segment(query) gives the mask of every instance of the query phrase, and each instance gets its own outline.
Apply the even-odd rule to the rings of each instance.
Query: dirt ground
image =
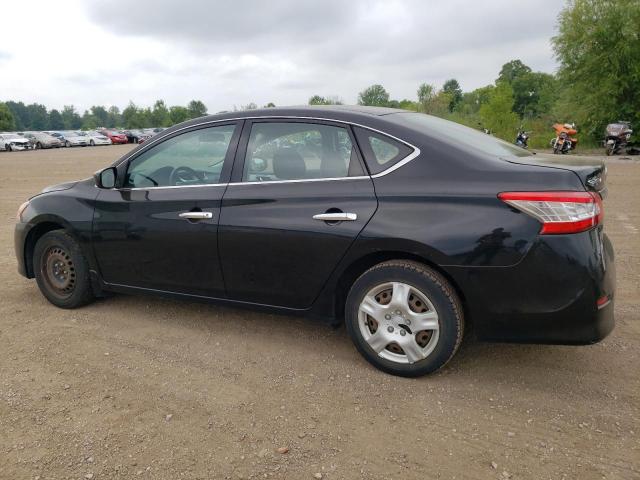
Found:
[[[49,184],[85,177],[125,153],[128,145],[0,154],[0,284],[3,288],[0,304],[0,479],[198,478],[383,479],[639,479],[640,467],[640,161],[614,158],[609,165],[609,198],[605,201],[606,229],[615,246],[618,277],[615,332],[602,343],[586,347],[503,345],[466,341],[456,358],[441,373],[418,379],[398,379],[375,370],[352,347],[344,329],[335,330],[308,320],[209,305],[143,297],[115,296],[75,311],[59,310],[45,301],[34,283],[17,275],[13,243],[14,215],[20,203]]]

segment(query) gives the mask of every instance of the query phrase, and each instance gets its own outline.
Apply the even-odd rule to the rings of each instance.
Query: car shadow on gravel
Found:
[[[185,342],[195,335],[201,338],[204,331],[214,339],[222,336],[232,338],[245,338],[250,331],[252,338],[244,340],[250,342],[259,337],[262,344],[259,348],[276,352],[285,347],[290,355],[299,356],[301,362],[316,361],[328,356],[332,361],[341,362],[345,368],[351,370],[366,369],[374,375],[387,376],[372,367],[360,356],[352,345],[344,326],[335,327],[317,320],[296,315],[280,315],[221,305],[141,296],[114,295],[99,301],[85,310],[98,313],[99,318],[125,311],[127,318],[125,328],[158,328],[167,327],[178,335],[185,335]],[[445,368],[424,379],[465,380],[481,378],[484,383],[529,385],[538,390],[555,389],[559,380],[569,386],[577,382],[594,367],[594,361],[598,355],[599,346],[578,347],[480,342],[471,335],[466,335],[458,352]]]

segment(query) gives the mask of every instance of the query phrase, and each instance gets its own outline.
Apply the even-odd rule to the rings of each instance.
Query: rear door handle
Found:
[[[210,219],[214,216],[213,215],[212,212],[194,211],[190,211],[188,212],[184,212],[179,214],[179,217],[182,218],[191,220]]]
[[[313,219],[318,220],[329,222],[349,221],[353,221],[357,220],[357,214],[353,213],[338,212],[336,213],[329,213],[317,214],[313,216]]]

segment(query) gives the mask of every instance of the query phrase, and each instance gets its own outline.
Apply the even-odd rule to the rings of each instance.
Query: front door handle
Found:
[[[357,214],[353,213],[338,212],[334,213],[329,213],[317,214],[313,216],[313,219],[328,222],[353,221],[357,220]]]
[[[179,217],[184,219],[193,220],[210,219],[214,216],[212,212],[195,211],[190,211],[188,212],[184,212],[179,214]]]

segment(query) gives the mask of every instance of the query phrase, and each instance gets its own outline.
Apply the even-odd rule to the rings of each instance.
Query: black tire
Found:
[[[381,263],[369,269],[354,282],[346,300],[345,319],[347,330],[358,351],[375,367],[390,374],[406,377],[417,377],[431,373],[441,368],[454,356],[462,341],[464,329],[464,316],[461,302],[454,290],[446,279],[436,271],[421,263],[405,260],[393,260]],[[425,358],[412,363],[401,363],[380,357],[366,341],[360,328],[359,307],[365,295],[377,286],[390,282],[402,282],[417,290],[428,298],[437,312],[439,327],[437,342],[430,353]]]
[[[11,152],[13,151],[12,145],[9,144],[5,145],[5,147],[6,151]]]
[[[89,143],[91,147],[95,146],[95,143],[93,139],[91,139]]]
[[[88,263],[80,247],[74,238],[62,230],[54,230],[43,235],[37,242],[35,246],[33,260],[35,277],[42,294],[53,304],[61,308],[72,309],[88,304],[94,299],[89,273]],[[58,277],[54,273],[59,273]]]
[[[67,148],[71,148],[71,143],[68,141],[65,142],[65,147]]]
[[[42,149],[42,144],[39,142],[37,142],[36,145],[36,149]]]

